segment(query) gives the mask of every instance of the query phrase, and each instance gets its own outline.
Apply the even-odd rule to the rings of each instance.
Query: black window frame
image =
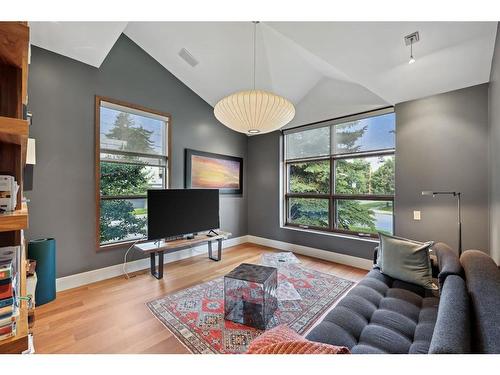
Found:
[[[282,147],[283,205],[283,226],[287,227],[298,228],[304,230],[343,234],[364,238],[379,238],[378,234],[363,232],[346,230],[337,227],[336,219],[337,215],[337,209],[336,200],[343,200],[388,201],[392,203],[392,234],[395,230],[395,193],[390,195],[384,194],[337,194],[335,191],[335,164],[336,160],[360,158],[384,156],[393,156],[395,161],[395,156],[396,148],[390,148],[349,153],[341,153],[335,154],[333,148],[333,130],[335,126],[358,120],[394,113],[394,107],[388,107],[380,109],[337,118],[282,131]],[[330,167],[329,190],[328,194],[322,193],[291,193],[289,190],[289,165],[306,162],[316,162],[330,160]],[[311,157],[287,159],[286,139],[286,135],[298,131],[305,131],[322,127],[330,127],[330,155],[326,156]],[[289,214],[290,210],[289,203],[290,198],[304,198],[327,199],[329,200],[328,228],[317,226],[293,223],[289,221]]]

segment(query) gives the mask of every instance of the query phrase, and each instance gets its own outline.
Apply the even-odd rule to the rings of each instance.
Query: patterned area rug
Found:
[[[224,302],[223,277],[213,280],[146,303],[150,310],[191,352],[196,354],[215,353],[233,354],[245,352],[250,342],[263,331],[224,319]],[[300,334],[304,333],[344,292],[352,286],[353,282],[295,264],[291,264],[278,268],[278,283],[285,282],[291,283],[300,296],[300,300],[279,301],[277,310],[267,328],[271,328],[280,324],[286,324]]]

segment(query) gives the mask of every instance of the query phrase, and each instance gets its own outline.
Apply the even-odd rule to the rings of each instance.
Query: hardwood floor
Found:
[[[188,352],[183,346],[150,312],[145,303],[150,300],[226,274],[242,262],[257,263],[262,253],[276,250],[258,245],[247,243],[223,250],[223,261],[213,263],[205,254],[165,265],[164,277],[161,281],[154,279],[147,270],[134,273],[132,278],[126,279],[122,276],[58,293],[57,300],[36,308],[36,320],[34,330],[34,344],[37,353],[184,353]],[[298,255],[303,264],[309,267],[344,278],[356,281],[362,278],[368,271],[313,258]]]

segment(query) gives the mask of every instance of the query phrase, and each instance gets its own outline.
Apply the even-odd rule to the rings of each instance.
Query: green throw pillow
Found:
[[[382,273],[396,279],[422,286],[428,289],[435,289],[437,288],[433,281],[431,263],[429,253],[429,248],[433,245],[433,241],[424,243],[379,233],[379,238],[380,242],[378,252],[377,263]]]

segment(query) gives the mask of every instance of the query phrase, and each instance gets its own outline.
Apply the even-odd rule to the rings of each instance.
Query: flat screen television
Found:
[[[167,189],[163,190],[148,190],[147,196],[148,224],[148,240],[155,240],[195,233],[219,228],[219,191],[216,189]]]

